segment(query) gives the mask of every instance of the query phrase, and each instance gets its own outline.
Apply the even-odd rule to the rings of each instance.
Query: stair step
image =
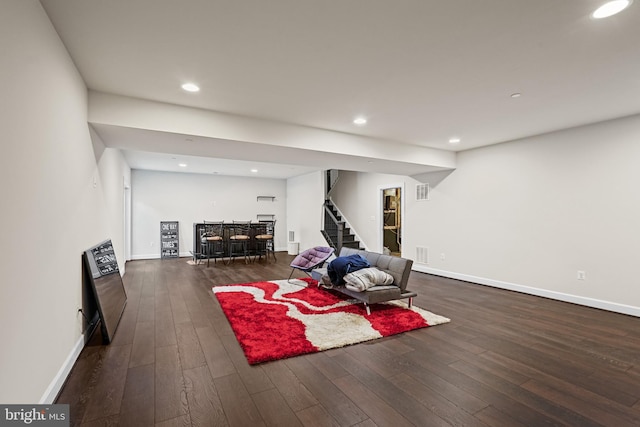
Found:
[[[342,243],[343,247],[355,248],[356,249],[361,249],[360,243],[356,238],[349,227],[344,227],[342,234]],[[338,241],[338,233],[335,229],[330,231],[322,230],[323,236],[324,234],[326,240],[332,245],[337,245]],[[336,219],[344,224],[342,217],[332,203],[326,201],[326,205]]]
[[[348,247],[358,249],[360,249],[360,242],[358,241],[344,241],[343,243],[343,247]]]

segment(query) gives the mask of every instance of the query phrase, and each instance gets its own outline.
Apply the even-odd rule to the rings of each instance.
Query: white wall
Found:
[[[87,92],[86,87],[40,4],[34,0],[12,0],[0,2],[0,51],[3,57],[0,72],[0,128],[2,132],[2,155],[0,159],[0,195],[3,201],[1,242],[5,250],[0,260],[2,279],[0,286],[0,340],[0,403],[51,402],[82,347],[82,316],[76,312],[82,303],[82,279],[81,256],[85,249],[105,239],[123,235],[120,220],[112,217],[115,189],[128,171],[117,151],[107,149],[100,155],[94,151],[87,122]]]
[[[288,231],[294,231],[295,241],[299,242],[300,251],[317,246],[327,246],[327,243],[321,234],[324,196],[324,186],[323,171],[319,171],[287,179],[287,239],[288,237]]]
[[[429,201],[415,201],[415,179],[399,176],[406,184],[403,255],[415,259],[417,246],[428,248],[429,262],[425,265],[415,264],[414,269],[559,299],[640,316],[640,295],[634,268],[640,249],[638,222],[640,215],[640,193],[635,187],[640,181],[640,115],[459,153],[456,170],[432,188]],[[339,205],[364,239],[369,242],[375,234],[373,221],[366,217],[373,212],[378,187],[394,178],[386,175],[356,173],[339,182],[340,193],[333,198],[349,202]],[[577,280],[577,270],[586,272],[586,280]]]
[[[382,252],[381,230],[382,226],[381,212],[382,208],[382,188],[403,187],[408,180],[415,182],[411,178],[404,176],[381,174],[361,173],[349,171],[340,171],[338,184],[332,192],[332,200],[352,229],[361,240],[362,246],[368,250]],[[402,194],[403,199],[407,196]]]
[[[102,184],[103,197],[108,201],[104,207],[108,229],[113,231],[110,237],[112,241],[117,258],[120,271],[124,275],[125,267],[125,237],[124,233],[125,223],[125,197],[131,197],[130,191],[125,192],[125,188],[129,188],[131,184],[131,170],[119,149],[114,149],[106,148],[98,135],[91,128],[90,131],[94,151]]]
[[[193,223],[200,223],[204,221],[257,221],[257,214],[275,214],[277,222],[274,238],[276,251],[287,250],[286,221],[286,181],[282,179],[249,178],[226,176],[133,170],[131,178],[132,184],[132,259],[160,258],[160,221],[179,221],[179,242],[181,256],[188,256],[193,247]],[[257,200],[257,196],[275,196],[275,201]]]

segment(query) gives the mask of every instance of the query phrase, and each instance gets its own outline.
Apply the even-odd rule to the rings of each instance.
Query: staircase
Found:
[[[349,227],[346,227],[344,222],[332,202],[328,200],[326,200],[323,206],[324,212],[324,227],[322,231],[323,236],[330,246],[334,248],[337,254],[343,246],[352,248],[361,249],[360,242],[356,240]]]

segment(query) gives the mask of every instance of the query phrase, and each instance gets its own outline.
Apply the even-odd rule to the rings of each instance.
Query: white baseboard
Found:
[[[84,333],[79,338],[56,375],[53,379],[40,399],[39,404],[52,404],[55,400],[62,388],[62,387],[82,350],[84,348],[85,340]]]
[[[159,259],[161,255],[153,253],[155,254],[142,254],[132,255],[131,258],[132,260],[136,260],[155,259]]]
[[[414,263],[412,269],[416,271],[435,275],[464,281],[518,292],[552,299],[576,304],[633,316],[640,317],[640,307],[636,307],[612,302],[568,294],[537,288],[506,282],[453,272],[431,268],[424,265]]]
[[[159,253],[154,253],[150,254],[142,254],[132,255],[131,258],[133,260],[137,260],[156,259],[160,259],[161,257]],[[189,252],[180,252],[179,256],[180,258],[185,257],[192,257],[193,255]]]

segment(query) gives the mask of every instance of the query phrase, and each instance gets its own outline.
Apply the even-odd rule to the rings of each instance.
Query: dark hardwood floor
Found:
[[[640,319],[618,314],[414,272],[408,285],[419,294],[414,304],[452,319],[450,323],[358,345],[249,367],[210,287],[215,285],[287,278],[292,257],[278,252],[278,262],[245,265],[240,259],[233,264],[189,265],[187,259],[135,261],[127,263],[124,281],[129,300],[112,344],[104,347],[97,336],[83,350],[56,403],[70,403],[72,426],[329,426],[554,426],[640,426]]]

